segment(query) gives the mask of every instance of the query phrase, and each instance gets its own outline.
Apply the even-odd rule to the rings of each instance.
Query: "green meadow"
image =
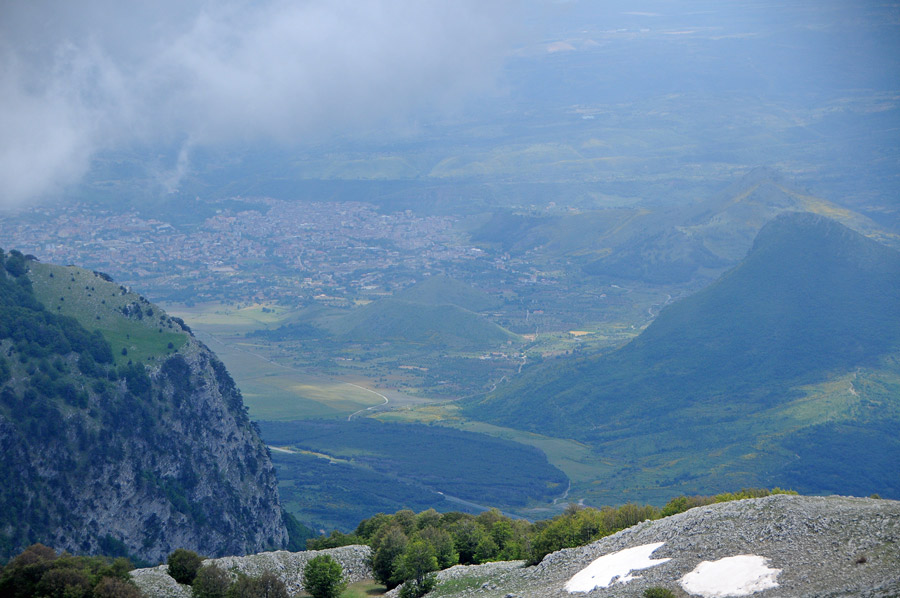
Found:
[[[205,304],[193,307],[169,306],[170,312],[186,320],[199,339],[206,343],[225,364],[242,393],[251,418],[257,420],[291,420],[315,418],[345,418],[358,411],[382,405],[385,401],[380,393],[367,389],[364,382],[355,383],[318,376],[302,369],[284,365],[268,343],[256,339],[248,340],[242,336],[247,332],[280,324],[290,317],[290,311],[277,306],[268,307],[257,305],[249,307],[235,308],[220,304]]]
[[[144,362],[164,357],[178,350],[187,340],[186,334],[177,323],[147,302],[143,297],[109,281],[89,270],[70,266],[64,268],[33,262],[29,266],[35,294],[48,310],[74,318],[88,330],[99,330],[110,344],[118,366],[129,361]],[[123,309],[133,315],[123,319]]]

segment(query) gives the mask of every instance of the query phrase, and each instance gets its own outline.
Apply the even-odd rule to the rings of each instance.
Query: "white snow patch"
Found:
[[[781,569],[768,568],[768,558],[754,555],[739,555],[712,561],[703,561],[696,568],[681,579],[680,584],[685,591],[707,598],[717,598],[746,596],[767,589],[778,587],[776,579]]]
[[[638,546],[602,556],[596,559],[584,569],[575,575],[566,583],[565,588],[569,593],[582,592],[589,592],[596,588],[605,588],[615,583],[626,583],[638,577],[629,574],[633,571],[645,569],[664,563],[672,559],[651,559],[650,555],[665,543],[661,542]]]

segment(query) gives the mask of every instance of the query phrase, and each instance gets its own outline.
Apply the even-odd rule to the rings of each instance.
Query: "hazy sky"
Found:
[[[96,152],[137,144],[178,144],[186,152],[195,146],[266,141],[291,144],[307,137],[389,125],[404,127],[440,110],[451,110],[467,100],[494,90],[497,73],[510,49],[516,19],[507,2],[408,0],[279,0],[216,2],[184,0],[151,2],[6,0],[0,6],[0,190],[3,204],[10,205],[52,193],[83,176]]]
[[[528,114],[536,107],[629,102],[649,96],[712,94],[725,90],[762,97],[802,93],[819,102],[863,89],[900,90],[900,10],[895,3],[866,0],[273,0],[242,1],[0,0],[0,207],[63,195],[66,186],[80,181],[98,155],[126,151],[166,156],[159,182],[176,184],[196,148],[289,147],[323,139],[409,132],[442,116],[477,108],[492,98],[494,107]]]

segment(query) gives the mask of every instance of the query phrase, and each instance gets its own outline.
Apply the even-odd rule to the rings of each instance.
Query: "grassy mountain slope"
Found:
[[[500,301],[469,285],[443,275],[435,275],[427,278],[392,297],[378,300],[350,311],[316,313],[314,309],[303,321],[284,325],[275,330],[254,333],[275,340],[293,340],[306,338],[327,339],[338,342],[393,343],[463,350],[487,349],[518,337],[476,313],[496,308]]]
[[[29,262],[29,277],[32,282],[35,297],[50,311],[60,315],[72,317],[88,330],[98,330],[110,344],[117,363],[157,361],[181,348],[189,337],[180,320],[171,318],[140,295],[114,283],[104,274],[71,266],[61,268],[57,265]]]
[[[188,547],[209,554],[252,551],[284,545],[287,539],[272,465],[255,429],[250,425],[239,393],[223,365],[177,320],[100,274],[80,269],[41,264],[12,251],[7,255],[0,251],[0,441],[0,474],[0,559],[36,542],[78,553],[126,554],[157,562],[177,546]]]
[[[615,353],[571,363],[551,362],[467,408],[468,415],[505,425],[589,441],[605,453],[622,459],[619,484],[658,483],[679,488],[691,481],[699,490],[729,478],[733,484],[769,482],[760,475],[777,475],[789,482],[791,466],[801,466],[807,483],[816,476],[795,450],[803,433],[817,447],[827,447],[842,425],[861,426],[873,440],[884,436],[884,431],[900,431],[896,395],[878,390],[879,384],[850,392],[848,409],[831,413],[834,393],[823,393],[819,402],[810,399],[808,386],[851,374],[858,368],[867,372],[894,371],[890,355],[900,349],[900,254],[827,219],[811,214],[784,214],[762,229],[746,259],[710,287],[664,309],[655,322],[639,337]],[[900,494],[900,479],[875,477],[881,490]],[[865,461],[853,472],[860,480],[867,479]],[[640,465],[645,471],[625,471]],[[871,423],[880,421],[878,433]]]
[[[334,335],[348,341],[376,343],[386,341],[456,348],[485,348],[517,338],[513,334],[476,314],[461,307],[449,304],[433,305],[403,301],[390,298],[380,300],[357,309],[345,317],[329,324]]]
[[[433,275],[397,294],[395,298],[404,301],[430,305],[454,305],[472,312],[481,312],[494,308],[499,304],[498,300],[467,284],[444,275]]]

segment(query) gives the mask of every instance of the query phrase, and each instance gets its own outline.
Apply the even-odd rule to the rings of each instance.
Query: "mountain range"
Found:
[[[663,309],[656,320],[633,341],[616,351],[577,360],[554,360],[539,366],[466,407],[467,416],[502,425],[587,442],[615,465],[605,482],[612,492],[648,490],[647,486],[694,493],[736,484],[781,483],[807,491],[900,494],[900,479],[884,470],[900,459],[900,445],[894,440],[900,427],[896,388],[896,353],[900,346],[900,253],[828,219],[811,213],[785,213],[762,227],[745,259],[710,286]],[[820,477],[816,473],[843,467],[855,463],[836,488],[833,476]],[[825,384],[844,385],[840,392],[821,392]]]
[[[600,278],[641,281],[655,285],[684,284],[694,279],[711,280],[742,259],[750,248],[756,235],[763,226],[777,215],[786,212],[808,212],[828,217],[881,242],[896,247],[900,246],[897,236],[886,232],[868,217],[794,187],[781,173],[769,168],[759,167],[707,199],[685,204],[648,203],[637,207],[623,207],[566,213],[520,213],[512,211],[499,211],[472,231],[472,240],[496,245],[517,256],[529,252],[533,260],[540,261],[542,256],[565,257],[581,267],[586,274]]]

